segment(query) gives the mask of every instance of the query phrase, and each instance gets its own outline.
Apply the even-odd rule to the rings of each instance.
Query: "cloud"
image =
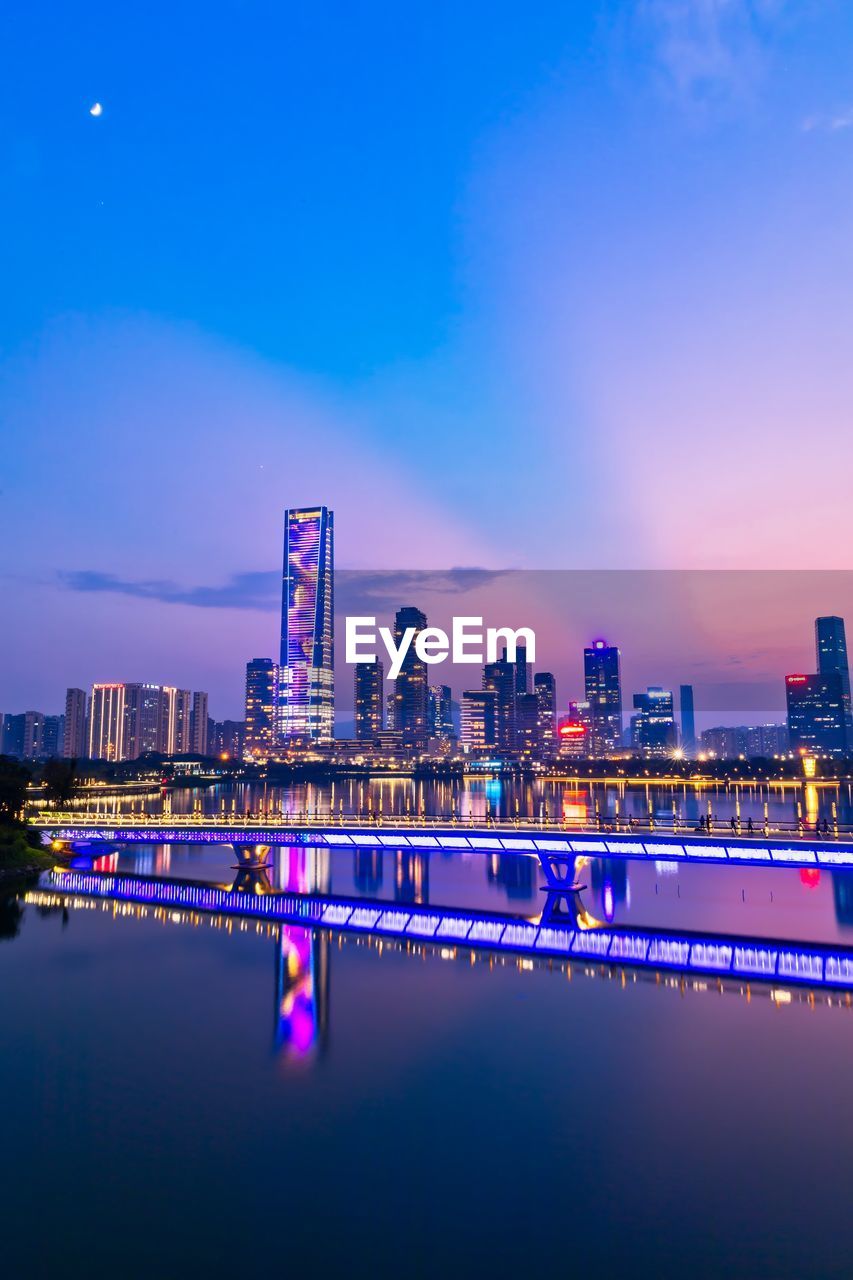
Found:
[[[639,0],[638,13],[641,21],[651,30],[655,56],[670,92],[685,102],[696,104],[707,101],[749,96],[763,75],[767,58],[767,40],[772,22],[790,5],[790,0]]]
[[[204,608],[221,608],[273,612],[279,608],[281,596],[281,572],[276,570],[236,573],[221,585],[183,586],[171,580],[151,579],[134,580],[90,569],[59,572],[60,583],[68,590],[86,593],[111,593],[162,603]],[[460,595],[488,585],[508,571],[477,568],[453,568],[448,570],[363,571],[359,570],[339,570],[336,575],[336,607],[343,612],[353,612],[366,607],[396,609],[407,603],[418,603],[424,595]]]
[[[119,594],[163,603],[187,605],[202,608],[222,608],[273,611],[280,601],[281,575],[279,571],[259,571],[233,574],[223,585],[185,587],[168,580],[131,580],[92,570],[60,571],[59,578],[62,585],[71,591]]]
[[[816,132],[833,133],[847,130],[853,126],[853,106],[849,106],[832,113],[815,113],[805,118],[801,125],[801,131],[805,133]]]

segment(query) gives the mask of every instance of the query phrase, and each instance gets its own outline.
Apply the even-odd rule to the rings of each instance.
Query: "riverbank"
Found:
[[[38,833],[29,831],[23,824],[5,822],[0,824],[0,878],[19,876],[42,871],[55,865],[55,860],[42,846]]]

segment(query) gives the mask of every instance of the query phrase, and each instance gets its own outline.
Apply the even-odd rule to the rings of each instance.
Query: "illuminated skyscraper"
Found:
[[[285,512],[280,673],[280,730],[283,736],[327,740],[334,735],[333,513],[325,507],[307,509],[291,509]]]
[[[537,672],[533,678],[533,686],[537,701],[537,707],[539,750],[546,756],[556,751],[556,687],[554,675],[548,672]]]
[[[246,759],[267,759],[272,752],[276,742],[275,730],[278,681],[278,667],[270,658],[252,659],[246,668],[245,719],[243,750]]]
[[[633,703],[636,713],[632,718],[632,744],[644,757],[664,757],[672,751],[676,744],[677,734],[672,693],[659,687],[649,687],[645,693],[633,695]]]
[[[427,738],[445,741],[454,736],[454,730],[452,708],[452,695],[450,687],[446,685],[428,685]]]
[[[168,687],[163,687],[164,715],[160,750],[169,755],[188,753],[191,749],[191,731],[192,697],[191,691]]]
[[[820,676],[838,675],[840,679],[845,722],[846,744],[848,751],[853,745],[853,718],[851,714],[851,691],[844,619],[838,616],[825,616],[815,619],[815,632],[817,667]]]
[[[372,663],[357,663],[354,667],[354,704],[355,738],[359,741],[374,742],[383,729],[383,664],[378,660]]]
[[[495,691],[497,702],[497,745],[503,751],[513,751],[516,746],[516,666],[504,658],[486,665],[483,670],[483,689]]]
[[[621,749],[623,732],[620,657],[620,649],[608,645],[603,639],[596,639],[584,652],[585,691],[592,713],[591,755],[597,757],[615,753]]]
[[[842,677],[838,671],[827,674],[794,674],[786,676],[787,719],[791,751],[841,756],[845,753],[847,740]]]
[[[125,746],[126,719],[125,714],[125,694],[126,686],[122,683],[97,683],[92,686],[88,728],[88,758],[118,761],[126,759]]]
[[[491,689],[464,691],[461,698],[461,738],[464,751],[476,753],[484,751],[494,752],[497,742],[498,697],[495,691]]]
[[[413,628],[415,632],[402,663],[401,670],[394,683],[394,729],[402,734],[402,746],[411,750],[424,750],[427,742],[427,721],[428,687],[427,664],[417,657],[415,650],[415,639],[418,633],[426,627],[427,619],[421,611],[413,607],[403,607],[395,613],[394,642],[399,646],[406,630]]]
[[[680,685],[680,692],[681,744],[686,754],[691,755],[695,749],[696,741],[693,685]]]

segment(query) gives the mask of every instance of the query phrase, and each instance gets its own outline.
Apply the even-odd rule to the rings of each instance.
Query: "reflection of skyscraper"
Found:
[[[281,925],[278,932],[275,955],[276,969],[275,1049],[295,1059],[303,1058],[313,1051],[325,1049],[328,1037],[329,1005],[329,939],[327,935],[296,926]]]
[[[355,737],[358,741],[373,742],[383,730],[383,681],[384,671],[382,663],[378,660],[372,663],[357,663],[354,667],[354,711]]]
[[[853,719],[851,719],[851,691],[844,619],[837,616],[825,616],[815,619],[815,632],[817,667],[818,673],[823,676],[839,675],[840,681],[845,723],[846,747],[853,747]]]
[[[601,756],[617,752],[621,749],[623,732],[620,657],[620,649],[608,645],[603,639],[596,639],[584,652],[585,694],[590,705],[592,718],[591,755]]]
[[[494,854],[486,858],[486,871],[488,883],[503,888],[508,899],[527,901],[534,897],[536,880],[536,866],[535,859],[515,854],[504,855]]]
[[[283,736],[327,740],[334,736],[333,527],[333,513],[325,507],[308,509],[289,509],[285,517],[280,669],[281,731]]]
[[[402,743],[405,748],[423,751],[427,746],[427,713],[428,687],[427,664],[417,657],[415,650],[415,637],[427,624],[426,616],[415,607],[403,607],[396,612],[394,632],[395,643],[399,646],[406,631],[411,628],[415,632],[402,663],[394,688],[394,730],[402,734]]]
[[[246,669],[245,720],[243,739],[243,749],[246,757],[266,758],[271,754],[276,740],[275,729],[278,668],[271,658],[255,658],[248,663]]]
[[[376,895],[383,885],[383,851],[379,849],[360,849],[355,851],[353,872],[355,886],[360,893],[368,895]]]
[[[408,850],[398,850],[395,856],[395,875],[394,896],[396,901],[418,904],[427,904],[429,900],[429,853],[418,853]]]

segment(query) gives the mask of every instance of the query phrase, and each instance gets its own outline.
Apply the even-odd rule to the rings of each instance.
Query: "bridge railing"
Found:
[[[255,810],[206,813],[199,811],[186,813],[100,812],[38,808],[29,820],[37,828],[69,827],[99,829],[112,827],[165,829],[198,828],[256,830],[320,830],[338,827],[372,830],[476,829],[508,832],[557,831],[590,834],[694,834],[707,837],[766,838],[778,836],[828,840],[853,836],[853,826],[826,819],[760,819],[737,817],[721,818],[711,815],[695,820],[676,813],[639,817],[619,815],[555,815],[551,814],[503,816],[453,812],[446,814],[320,811],[308,810]]]

